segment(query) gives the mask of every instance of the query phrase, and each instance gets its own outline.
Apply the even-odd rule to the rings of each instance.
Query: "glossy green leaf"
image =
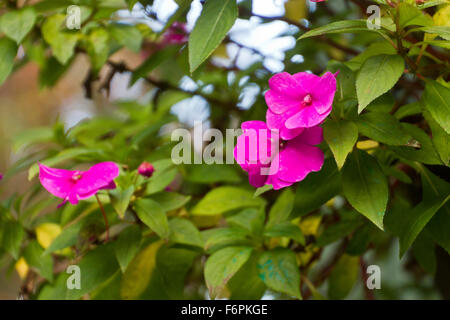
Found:
[[[343,120],[337,121],[329,119],[331,120],[326,121],[323,127],[324,131],[324,138],[333,153],[335,159],[339,170],[344,164],[348,154],[351,152],[358,138],[358,128],[353,121],[349,121]]]
[[[169,235],[169,229],[167,217],[165,212],[159,204],[153,200],[149,199],[140,199],[135,202],[134,207],[139,218],[141,220],[153,231],[157,234],[162,238],[167,238]]]
[[[383,229],[383,219],[385,212],[388,199],[388,185],[387,180],[381,168],[375,158],[364,152],[359,150],[355,150],[348,159],[343,169],[342,176],[343,191],[346,197],[352,206],[370,220],[381,229]]]
[[[210,0],[205,3],[201,14],[196,23],[194,28],[191,33],[189,40],[189,63],[191,73],[195,71],[211,54],[219,45],[222,41],[231,27],[233,26],[238,14],[236,0]]]
[[[402,57],[397,55],[386,55],[384,54],[371,57],[364,62],[357,76],[356,83],[357,96],[359,104],[358,109],[358,113],[361,113],[370,102],[392,88],[397,82],[404,70],[404,62]]]

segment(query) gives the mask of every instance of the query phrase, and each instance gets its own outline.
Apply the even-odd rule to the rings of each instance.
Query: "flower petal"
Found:
[[[270,90],[265,93],[265,99],[268,106],[273,112],[279,114],[284,112],[292,108],[299,107],[301,104],[301,100],[307,93],[303,86],[292,76],[288,72],[284,72],[275,75],[270,78],[269,83]]]
[[[319,114],[323,114],[329,111],[332,105],[335,94],[337,88],[335,75],[327,71],[320,79],[316,84],[315,87],[311,89],[311,93],[313,98],[313,102],[312,106],[316,109]]]
[[[323,130],[320,126],[317,126],[313,127],[304,129],[303,133],[296,138],[300,140],[304,143],[312,146],[320,144],[323,140]]]
[[[323,122],[328,115],[331,111],[331,106],[324,114],[319,114],[316,109],[312,106],[303,109],[288,119],[285,123],[286,128],[291,129],[303,127],[303,128],[307,128],[315,126]]]
[[[63,169],[55,169],[51,168],[39,163],[39,178],[42,185],[45,189],[53,195],[63,199],[67,197],[73,188],[75,184],[71,180],[72,176],[77,172]]]
[[[311,73],[305,72],[300,72],[293,75],[294,79],[301,84],[304,89],[309,93],[313,92],[312,91],[317,85],[321,79],[321,77]]]
[[[301,134],[304,129],[302,128],[288,129],[285,125],[286,120],[295,114],[296,110],[294,109],[287,110],[286,112],[281,114],[277,114],[268,109],[266,115],[267,126],[272,130],[279,130],[280,136],[283,140],[288,140],[292,139]]]
[[[287,143],[285,148],[280,152],[279,157],[280,168],[277,175],[279,179],[289,182],[297,182],[302,180],[312,171],[319,171],[322,167],[324,159],[324,154],[319,148],[305,144],[298,138],[287,142]]]
[[[118,166],[113,162],[103,162],[93,166],[87,171],[83,174],[80,180],[78,180],[74,190],[77,195],[85,195],[94,193],[99,190],[107,187],[111,186],[111,182],[118,176],[120,171]]]

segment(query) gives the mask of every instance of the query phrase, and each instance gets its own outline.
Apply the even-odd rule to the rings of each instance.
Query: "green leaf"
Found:
[[[432,34],[436,34],[446,40],[450,40],[450,27],[448,26],[431,26],[427,27],[423,27],[416,29],[412,30],[415,31],[421,31]]]
[[[295,196],[291,189],[287,187],[279,196],[274,204],[271,208],[269,212],[269,218],[266,227],[270,227],[276,225],[289,219],[289,217],[293,209]]]
[[[200,233],[194,224],[190,221],[186,219],[178,218],[174,218],[169,221],[170,231],[170,235],[169,237],[170,241],[181,244],[191,245],[203,248],[203,242]]]
[[[258,270],[257,263],[259,256],[257,253],[253,252],[249,259],[231,279],[228,283],[227,287],[231,292],[230,300],[257,300],[261,299],[264,294],[266,290],[266,286],[262,280],[260,279]],[[246,290],[242,290],[243,287]]]
[[[120,233],[118,239],[114,245],[114,249],[115,255],[122,271],[124,273],[128,265],[134,257],[138,252],[140,248],[141,236],[141,231],[140,226],[134,225],[127,228]]]
[[[15,11],[10,11],[1,16],[0,21],[0,30],[5,33],[6,36],[20,44],[25,36],[30,32],[34,25],[36,20],[36,14],[35,10],[31,7],[26,7],[22,9]]]
[[[337,33],[341,33],[364,32],[371,32],[372,30],[368,28],[365,20],[344,20],[342,21],[338,21],[316,28],[312,30],[308,31],[299,37],[298,40],[321,35]]]
[[[439,210],[431,220],[428,224],[426,228],[429,232],[434,241],[447,251],[450,255],[450,235],[448,231],[448,227],[450,224],[450,215],[448,211],[443,209]]]
[[[300,273],[295,254],[290,250],[282,248],[278,248],[273,250],[264,252],[261,256],[258,262],[259,276],[270,289],[290,295],[295,297],[301,299],[300,286]]]
[[[163,191],[165,192],[158,193],[151,196],[150,198],[154,200],[159,203],[159,204],[164,210],[168,212],[168,211],[175,210],[182,207],[187,203],[189,202],[191,198],[190,196],[186,196],[175,192],[169,192]]]
[[[247,207],[259,207],[265,204],[264,200],[260,198],[254,198],[252,192],[235,187],[223,186],[224,187],[215,188],[203,197],[197,205],[193,208],[191,213],[194,215],[217,215],[232,210]]]
[[[406,251],[413,243],[416,238],[425,226],[440,208],[450,199],[450,195],[443,199],[437,199],[431,202],[423,201],[418,205],[407,215],[403,221],[403,227],[399,235],[400,239],[400,257],[402,257]]]
[[[81,284],[81,289],[77,290],[67,290],[67,299],[79,299],[84,295],[91,292],[114,275],[119,267],[115,258],[112,245],[108,244],[106,245],[102,245],[87,253],[78,264],[81,274],[80,280]]]
[[[40,275],[46,279],[51,282],[53,281],[53,259],[50,255],[46,256],[42,256],[44,250],[39,244],[36,240],[32,240],[24,250],[24,257],[27,263],[38,270]]]
[[[434,148],[432,141],[427,133],[426,133],[416,126],[412,124],[406,123],[401,123],[404,130],[413,137],[413,139],[419,142],[421,148],[414,148],[403,146],[394,147],[390,147],[390,149],[394,150],[396,154],[403,158],[410,160],[417,161],[427,164],[441,164],[440,158],[438,154]]]
[[[423,100],[426,108],[430,113],[437,123],[450,135],[450,89],[444,86],[433,80],[427,80],[423,97]]]
[[[359,257],[357,256],[355,257],[347,255],[343,255],[339,260],[330,275],[329,280],[328,294],[329,298],[335,300],[339,299],[343,299],[349,294],[355,283],[358,277],[359,271]],[[365,270],[361,271],[365,273]]]
[[[229,225],[234,226],[240,227],[250,232],[255,234],[259,234],[262,230],[264,225],[265,218],[265,214],[264,210],[256,208],[246,208],[236,214],[226,217],[226,220]]]
[[[359,150],[355,150],[348,159],[343,169],[342,176],[343,190],[347,199],[353,207],[365,216],[381,229],[383,230],[383,219],[385,212],[388,199],[388,184],[385,176],[376,159],[365,152]]]
[[[369,112],[359,116],[356,122],[360,133],[369,138],[382,143],[390,145],[408,145],[408,144],[412,138],[408,133],[404,131],[399,121],[393,116],[387,113],[377,112]]]
[[[257,188],[254,194],[254,197],[257,197],[268,191],[273,190],[273,186],[271,185],[267,185],[267,184],[263,186],[264,187]]]
[[[0,84],[1,86],[13,70],[14,62],[17,52],[17,46],[15,42],[7,38],[1,38],[0,41]]]
[[[325,161],[321,171],[311,173],[302,181],[297,184],[294,210],[292,216],[292,218],[309,213],[317,209],[340,192],[341,188],[341,178],[336,163],[333,159],[329,158],[325,160]]]
[[[219,45],[226,35],[229,29],[233,26],[238,14],[238,10],[236,0],[210,0],[205,3],[202,11],[189,38],[189,57],[190,73],[194,72],[211,54]]]
[[[335,159],[339,170],[344,164],[348,154],[351,152],[358,138],[358,128],[355,123],[351,121],[343,120],[337,121],[329,119],[330,120],[326,121],[323,127],[324,133],[324,138],[333,153]]]
[[[162,241],[157,241],[152,243],[142,250],[138,254],[129,264],[122,278],[120,294],[122,299],[130,300],[139,298],[147,287],[153,274],[156,270],[156,258],[162,244]]]
[[[404,2],[399,4],[398,8],[399,20],[399,24],[400,28],[404,28],[411,25],[426,26],[433,26],[433,20],[430,16],[426,14],[416,7],[410,4]]]
[[[365,61],[358,73],[356,81],[356,87],[359,105],[358,108],[358,113],[361,113],[370,102],[392,88],[397,82],[404,70],[404,62],[402,57],[398,55],[386,55],[384,54],[371,57]]]
[[[158,170],[156,166],[157,165],[154,165],[155,168],[155,172],[148,182],[146,190],[146,194],[151,195],[149,194],[154,194],[162,191],[173,182],[178,172],[179,171],[175,168],[171,168],[167,170]]]
[[[362,225],[363,221],[362,219],[344,219],[332,225],[326,229],[324,231],[317,239],[316,244],[319,247],[323,247],[334,242],[343,238],[349,235],[360,226]]]
[[[266,228],[264,232],[264,236],[269,237],[285,237],[290,238],[302,245],[305,245],[305,239],[303,234],[298,226],[288,221],[284,221],[276,224],[272,226]]]
[[[426,120],[427,120],[432,132],[432,142],[442,161],[445,165],[449,166],[450,154],[450,136],[432,117],[428,111],[426,111],[423,113]]]
[[[110,35],[119,45],[124,46],[133,51],[137,53],[140,51],[143,39],[143,37],[139,29],[135,26],[115,23],[108,26],[109,31]]]
[[[162,238],[168,238],[169,234],[169,229],[167,217],[165,212],[159,204],[153,200],[149,199],[140,199],[135,202],[134,207],[136,211],[138,216],[148,227]]]
[[[351,59],[345,63],[351,70],[355,71],[361,68],[364,62],[371,57],[383,54],[391,55],[395,55],[397,53],[394,47],[387,41],[378,41],[380,42],[375,42],[369,45],[362,53]]]
[[[16,261],[19,257],[22,241],[25,235],[25,232],[22,226],[18,222],[10,220],[12,221],[7,221],[0,224],[0,232],[1,230],[0,239],[0,246],[13,256]]]
[[[31,128],[21,132],[13,138],[13,148],[16,152],[20,149],[36,143],[50,142],[50,141],[54,140],[54,132],[52,128],[48,127],[40,127],[36,128]]]
[[[435,245],[431,236],[428,232],[421,232],[414,242],[412,249],[413,254],[418,263],[421,265],[424,270],[431,274],[434,274],[436,270],[436,262]]]
[[[108,58],[109,54],[109,33],[104,29],[94,29],[88,36],[88,41],[87,50],[89,55],[91,59],[91,64],[94,72],[98,72],[103,66],[106,62]]]
[[[241,177],[232,166],[225,165],[221,164],[203,164],[201,165],[191,165],[186,177],[187,180],[192,182],[205,184],[209,184],[221,182],[228,183],[237,183],[241,181]]]
[[[211,299],[215,299],[221,295],[227,283],[233,276],[245,263],[249,258],[252,252],[252,248],[244,247],[229,247],[218,251],[209,257],[205,265],[204,273],[206,284],[208,288]]]
[[[62,29],[66,18],[64,14],[56,14],[45,19],[41,29],[42,34],[45,40],[52,48],[53,54],[61,64],[65,65],[70,59],[74,53],[74,49],[78,41],[78,35],[73,33],[65,32]]]
[[[78,235],[81,229],[81,223],[77,223],[72,225],[71,225],[63,230],[52,242],[48,248],[47,248],[43,254],[44,255],[46,255],[73,245],[77,243],[78,237]]]
[[[137,80],[146,76],[163,62],[169,59],[173,59],[175,54],[180,50],[177,46],[169,46],[165,48],[154,53],[141,64],[133,73],[129,85],[131,86],[135,84]]]
[[[134,193],[134,186],[131,186],[124,190],[118,186],[115,190],[110,190],[109,193],[111,201],[111,203],[113,207],[121,219],[123,219],[125,215],[125,213],[129,205],[131,198]]]
[[[244,245],[249,246],[253,244],[248,237],[248,231],[241,228],[235,227],[229,227],[227,228],[216,228],[202,231],[201,235],[203,240],[204,246],[205,251],[209,252],[213,252],[226,246],[240,246]]]

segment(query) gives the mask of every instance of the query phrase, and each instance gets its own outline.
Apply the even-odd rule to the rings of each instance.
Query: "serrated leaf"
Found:
[[[356,87],[359,105],[358,108],[358,113],[361,113],[369,103],[389,90],[395,85],[402,74],[404,70],[404,62],[402,57],[397,55],[378,55],[370,58],[365,61],[358,73],[356,81]]]

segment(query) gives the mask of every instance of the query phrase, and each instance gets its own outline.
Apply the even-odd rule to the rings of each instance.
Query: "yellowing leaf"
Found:
[[[289,0],[284,4],[285,8],[285,17],[294,21],[299,21],[307,17],[307,11],[306,0]]]
[[[158,241],[152,243],[140,252],[129,264],[123,276],[121,285],[120,294],[122,299],[136,299],[144,292],[150,281],[153,273],[156,268],[156,259],[157,253],[164,241]]]
[[[44,223],[40,225],[35,230],[38,243],[45,249],[48,248],[55,238],[60,234],[62,229],[61,228],[58,224],[52,223]]]
[[[16,263],[15,266],[15,268],[19,276],[22,280],[25,279],[28,273],[29,269],[29,267],[26,261],[22,256]]]
[[[305,236],[312,235],[317,235],[318,229],[320,225],[322,217],[320,216],[308,216],[301,220],[300,225],[299,225],[302,232]]]
[[[376,141],[370,140],[364,140],[366,141],[361,141],[357,142],[357,148],[361,150],[365,150],[377,148],[379,145],[380,144]]]

